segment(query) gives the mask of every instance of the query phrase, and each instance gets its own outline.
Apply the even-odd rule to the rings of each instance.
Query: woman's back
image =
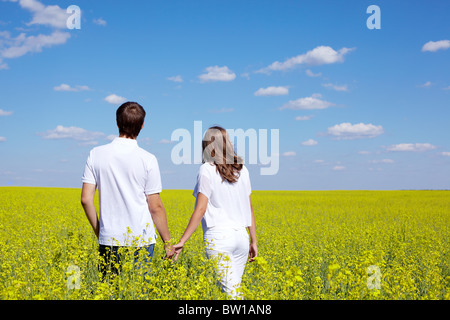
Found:
[[[216,167],[213,163],[207,162],[200,167],[197,178],[197,183],[195,187],[193,195],[197,198],[199,191],[208,198],[208,205],[204,216],[202,220],[202,226],[204,230],[207,228],[224,228],[228,227],[237,228],[244,228],[251,225],[251,210],[249,198],[251,191],[251,185],[249,175],[247,168],[243,166],[239,173],[239,177],[236,182],[231,183],[222,179],[221,175],[217,172]]]
[[[208,259],[213,258],[217,264],[216,272],[220,279],[222,290],[228,294],[232,299],[242,298],[239,288],[246,263],[248,259],[253,260],[257,255],[255,220],[250,198],[251,190],[251,185],[248,171],[240,157],[236,155],[226,130],[221,127],[215,126],[208,129],[202,141],[203,164],[199,169],[196,185],[193,194],[196,198],[196,202],[194,211],[186,229],[178,244],[174,246],[176,260],[184,245],[198,226],[201,220],[204,233],[203,237],[206,245],[205,249]]]

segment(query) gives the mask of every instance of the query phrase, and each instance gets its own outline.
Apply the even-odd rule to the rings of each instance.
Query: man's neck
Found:
[[[136,140],[136,138],[132,138],[124,135],[120,135],[119,138],[123,138],[132,140]]]

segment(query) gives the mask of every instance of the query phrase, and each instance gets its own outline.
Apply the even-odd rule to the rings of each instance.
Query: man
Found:
[[[166,213],[159,194],[162,190],[160,173],[156,157],[138,146],[136,139],[143,127],[146,113],[142,106],[135,102],[126,102],[119,107],[116,113],[116,118],[120,136],[108,144],[92,149],[87,160],[82,180],[83,184],[81,196],[81,203],[88,219],[99,241],[99,250],[107,265],[113,260],[120,260],[118,252],[120,247],[136,248],[136,254],[140,250],[146,250],[145,255],[149,261],[152,257],[156,238],[155,226],[164,243],[166,255],[169,259],[173,254],[168,227]],[[94,198],[97,187],[99,191],[99,218],[94,205]],[[101,268],[104,276],[106,272],[105,268]]]

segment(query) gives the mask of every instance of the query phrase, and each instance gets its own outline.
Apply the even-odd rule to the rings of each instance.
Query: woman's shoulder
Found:
[[[243,165],[241,170],[241,174],[245,174],[245,175],[249,176],[249,172],[246,166],[244,165]]]
[[[205,173],[214,171],[215,169],[215,165],[213,163],[209,162],[204,162],[199,168],[199,174],[201,173]]]

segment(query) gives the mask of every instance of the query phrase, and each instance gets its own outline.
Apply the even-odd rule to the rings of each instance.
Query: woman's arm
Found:
[[[251,262],[256,258],[258,254],[257,245],[256,229],[255,218],[251,200],[251,194],[249,197],[251,212],[251,226],[248,227],[250,238],[249,258],[249,262]]]
[[[185,231],[182,236],[178,244],[174,245],[173,247],[175,250],[175,256],[174,260],[176,261],[183,248],[184,245],[195,231],[200,223],[206,211],[207,206],[208,202],[208,198],[199,191],[197,198],[196,206],[188,224]]]

